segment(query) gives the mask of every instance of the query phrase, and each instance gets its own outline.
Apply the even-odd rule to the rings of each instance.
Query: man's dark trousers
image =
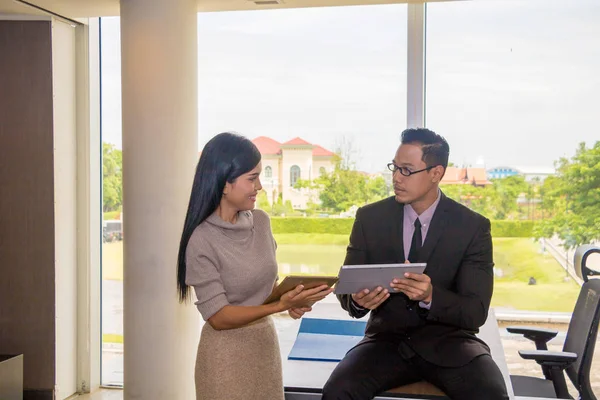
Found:
[[[397,344],[385,341],[378,341],[361,344],[352,349],[340,363],[333,373],[324,388],[323,400],[370,400],[378,394],[396,387],[424,380],[432,383],[452,399],[469,400],[502,400],[509,399],[502,374],[490,355],[485,354],[477,357],[463,367],[439,367],[428,362],[417,355],[404,343]]]

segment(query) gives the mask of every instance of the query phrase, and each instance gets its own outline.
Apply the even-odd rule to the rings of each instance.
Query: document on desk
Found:
[[[366,321],[356,321],[310,318],[303,318],[294,344],[288,356],[289,360],[321,361],[334,362],[339,362],[351,348],[355,346],[359,341],[363,339]]]

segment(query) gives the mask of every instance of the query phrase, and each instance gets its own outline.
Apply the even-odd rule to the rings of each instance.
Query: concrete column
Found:
[[[161,400],[168,399],[186,400],[194,398],[194,363],[199,333],[199,318],[193,305],[182,306],[177,302],[176,283],[177,251],[198,153],[197,104],[197,10],[196,0],[121,0],[123,163],[124,279],[124,377],[125,399]]]

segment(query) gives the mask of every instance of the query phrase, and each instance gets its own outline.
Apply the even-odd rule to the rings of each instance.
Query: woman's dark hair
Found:
[[[217,135],[208,142],[203,150],[197,165],[178,253],[177,284],[180,303],[185,302],[189,296],[189,288],[186,284],[186,251],[188,243],[195,229],[199,225],[216,210],[220,203],[226,182],[232,183],[240,176],[250,171],[257,166],[261,159],[261,155],[258,149],[249,139],[237,134],[226,132]]]

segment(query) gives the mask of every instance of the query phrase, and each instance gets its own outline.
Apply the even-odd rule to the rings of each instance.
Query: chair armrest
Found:
[[[508,327],[506,328],[509,333],[522,334],[526,338],[534,342],[537,350],[547,350],[547,343],[552,339],[557,336],[558,332],[557,330],[546,329],[542,328],[522,327]]]
[[[520,350],[519,354],[523,359],[534,360],[539,364],[543,366],[553,367],[557,367],[561,369],[565,369],[575,361],[576,361],[578,357],[576,353],[568,352],[553,352],[545,350],[534,350],[528,351]]]
[[[543,371],[546,378],[552,381],[556,395],[556,398],[567,399],[572,399],[569,393],[565,377],[564,370],[572,364],[578,357],[576,353],[568,352],[553,352],[541,350],[536,350],[532,351],[519,351],[520,356],[525,359],[532,359],[541,365]]]

